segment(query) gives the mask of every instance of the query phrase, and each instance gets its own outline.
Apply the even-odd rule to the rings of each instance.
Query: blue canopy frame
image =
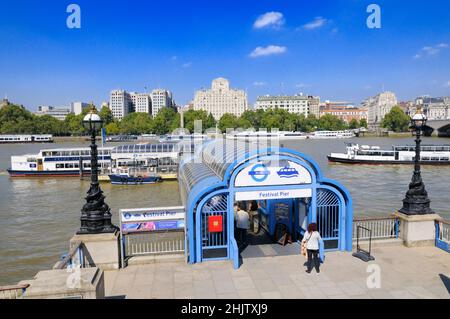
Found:
[[[317,163],[309,156],[291,149],[270,147],[261,149],[252,150],[248,152],[243,151],[239,154],[232,148],[227,149],[225,153],[235,152],[236,158],[231,162],[220,165],[212,164],[213,160],[205,161],[205,153],[211,157],[211,148],[220,147],[221,140],[217,141],[209,141],[201,146],[194,156],[187,158],[180,163],[179,172],[180,186],[183,203],[186,209],[186,255],[189,263],[203,262],[202,254],[201,214],[203,206],[213,197],[222,194],[227,195],[227,215],[225,228],[227,233],[226,257],[212,258],[207,259],[231,259],[235,268],[239,268],[239,253],[234,234],[233,203],[237,192],[311,189],[312,194],[310,208],[308,216],[308,223],[317,222],[317,204],[318,192],[328,191],[335,195],[339,202],[338,244],[337,249],[343,251],[352,251],[352,236],[353,218],[352,199],[350,194],[346,188],[338,182],[324,177]],[[262,160],[287,160],[302,166],[311,174],[311,184],[267,186],[235,187],[235,180],[241,170]],[[229,154],[225,154],[224,158],[229,158]]]

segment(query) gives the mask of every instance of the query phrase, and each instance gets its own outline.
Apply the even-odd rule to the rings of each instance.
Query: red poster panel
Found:
[[[208,224],[209,232],[212,233],[222,232],[223,230],[223,217],[220,215],[216,216],[209,216],[208,219]]]

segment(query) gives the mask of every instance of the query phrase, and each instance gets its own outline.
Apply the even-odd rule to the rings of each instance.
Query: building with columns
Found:
[[[238,116],[247,110],[248,106],[247,94],[244,90],[230,89],[229,81],[223,78],[217,78],[212,81],[211,89],[207,90],[201,90],[196,92],[193,103],[193,110],[204,110],[212,114],[215,119],[219,120],[225,113],[229,113]]]

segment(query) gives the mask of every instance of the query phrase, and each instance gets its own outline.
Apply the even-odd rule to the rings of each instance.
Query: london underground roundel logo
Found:
[[[270,172],[264,164],[256,164],[256,165],[252,167],[248,174],[250,175],[255,182],[262,182],[266,180],[270,174]]]

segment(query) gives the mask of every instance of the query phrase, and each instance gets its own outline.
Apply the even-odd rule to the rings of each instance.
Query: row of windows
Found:
[[[90,150],[78,150],[74,151],[46,151],[42,152],[42,156],[45,157],[64,156],[90,156]],[[111,154],[111,150],[98,150],[98,155],[109,155]]]
[[[79,164],[77,163],[58,163],[57,165],[56,163],[56,168],[59,169],[65,169],[63,168],[70,169],[77,169],[79,168]],[[90,168],[91,166],[91,164],[89,163],[83,163],[83,168]],[[98,168],[101,168],[100,164],[99,166],[98,164]]]

